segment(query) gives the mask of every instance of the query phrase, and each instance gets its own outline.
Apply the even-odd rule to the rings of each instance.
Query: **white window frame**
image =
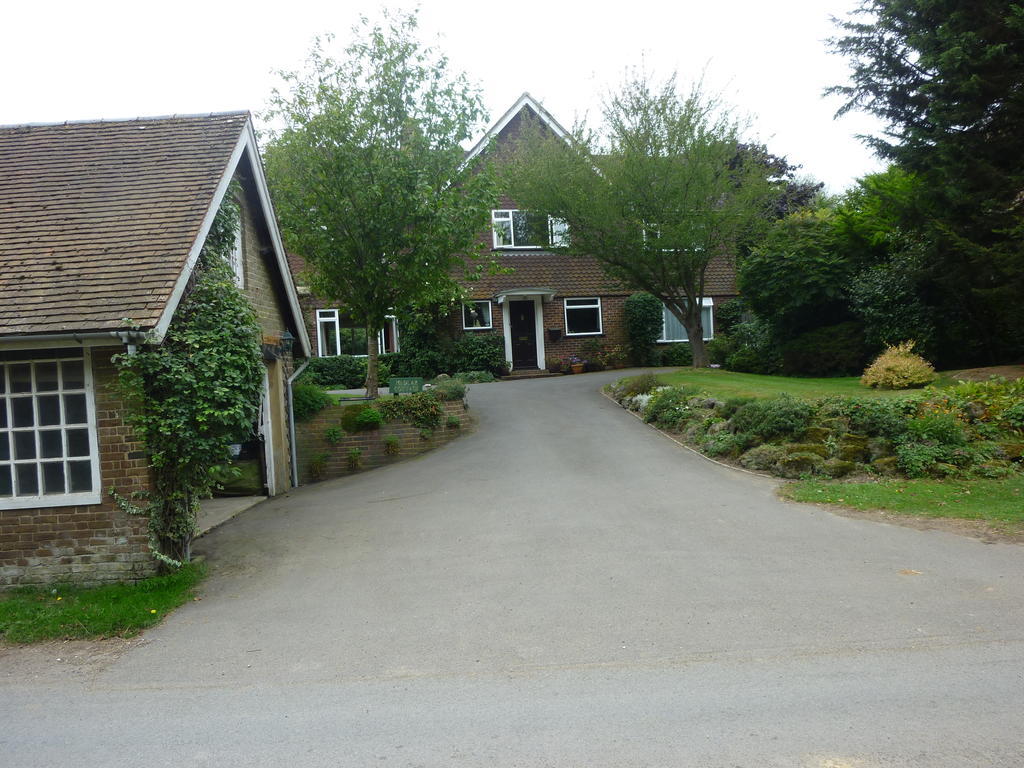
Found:
[[[243,247],[242,224],[240,219],[235,233],[233,246],[228,259],[230,265],[234,273],[236,283],[239,288],[245,288],[245,276]]]
[[[316,309],[318,357],[328,357],[340,355],[340,331],[339,314],[337,309],[330,310]],[[335,333],[335,349],[333,353],[325,352],[325,339],[322,330],[322,323],[329,323],[333,322]]]
[[[714,303],[712,297],[703,297],[702,302],[702,308],[709,308],[709,322],[707,327],[701,327],[704,333],[703,340],[708,342],[714,338]],[[668,309],[663,303],[663,316],[662,329],[657,343],[689,343],[689,339],[667,339],[667,317]]]
[[[47,425],[48,429],[86,428],[88,432],[89,450],[88,458],[91,464],[92,491],[60,494],[44,494],[40,468],[37,475],[40,493],[32,496],[0,496],[0,510],[89,505],[102,503],[101,460],[97,431],[95,399],[90,350],[83,347],[81,356],[76,354],[63,357],[43,356],[14,361],[0,361],[0,376],[6,376],[6,366],[14,364],[83,359],[84,386],[82,390],[74,389],[72,393],[84,393],[86,404],[86,424],[66,425],[62,416],[60,425]],[[13,469],[18,463],[32,463],[41,468],[42,462],[38,436],[41,426],[37,423],[31,428],[14,428],[12,408],[8,405],[13,398],[8,383],[4,393],[0,398],[0,408],[7,408],[7,426],[1,433],[6,440],[15,432],[32,432],[36,434],[36,459],[19,461],[15,458],[13,440],[10,445],[11,456],[1,464],[12,472],[12,480],[16,485]],[[31,393],[19,393],[15,396],[28,395],[34,399],[39,394],[63,396],[66,391],[61,387],[54,392],[39,392],[36,388],[35,376],[33,368]],[[65,483],[69,482],[69,474],[66,464],[71,459],[82,461],[85,457],[65,457]],[[33,403],[34,421],[38,422],[38,409]],[[66,435],[62,434],[65,455],[67,451]]]
[[[493,309],[491,300],[474,300],[464,302],[462,310],[463,330],[470,331],[482,331],[493,330]],[[478,305],[483,304],[487,305],[486,315],[487,319],[487,325],[475,326],[466,326],[466,313],[465,315],[466,306],[471,304]]]
[[[547,216],[547,233],[550,242],[546,245],[515,245],[514,213],[530,213],[521,209],[492,209],[492,240],[493,248],[497,250],[543,250],[548,247],[563,247],[568,245],[568,226],[566,220]],[[510,238],[512,242],[508,244],[501,244],[498,240],[498,229],[497,224],[499,220],[508,222]]]
[[[568,297],[563,300],[563,307],[565,327],[565,335],[574,337],[585,336],[596,336],[603,335],[603,315],[600,297]],[[568,319],[570,309],[594,309],[596,308],[598,312],[598,330],[589,332],[575,333],[571,332]],[[570,308],[569,301],[588,301],[593,302],[590,304],[577,304]]]

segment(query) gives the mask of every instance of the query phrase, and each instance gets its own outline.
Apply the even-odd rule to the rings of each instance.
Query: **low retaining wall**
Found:
[[[445,401],[441,424],[426,436],[421,428],[402,422],[384,423],[377,429],[344,435],[340,441],[332,446],[326,439],[327,429],[340,426],[341,409],[350,403],[328,407],[307,421],[296,423],[296,450],[300,484],[335,478],[394,463],[430,450],[450,441],[462,433],[471,422],[471,417],[464,401]],[[398,438],[399,452],[392,454],[385,453],[385,439],[392,434]],[[349,451],[354,448],[361,449],[361,467],[353,470],[349,464]],[[459,428],[448,426],[447,421],[451,415],[458,419]]]

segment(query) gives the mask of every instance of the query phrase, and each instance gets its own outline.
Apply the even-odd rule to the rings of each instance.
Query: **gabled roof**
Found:
[[[142,329],[163,334],[184,291],[215,214],[241,158],[248,153],[282,275],[300,334],[304,336],[298,304],[266,189],[248,112],[0,127],[0,309],[0,337],[90,334],[126,328],[125,317]]]
[[[528,108],[549,128],[560,138],[568,139],[569,133],[544,107],[527,92],[524,92],[517,100],[474,146],[465,157],[467,163],[482,152],[494,138],[498,136],[520,113],[524,108]]]

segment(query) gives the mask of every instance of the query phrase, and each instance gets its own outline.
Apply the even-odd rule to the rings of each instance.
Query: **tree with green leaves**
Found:
[[[568,253],[596,258],[608,275],[630,287],[654,295],[684,325],[691,343],[694,367],[707,366],[700,307],[706,294],[706,272],[713,258],[732,258],[738,242],[763,222],[772,190],[765,164],[743,149],[740,123],[718,98],[704,93],[699,83],[682,93],[674,76],[657,86],[641,74],[628,77],[620,91],[609,95],[602,106],[603,124],[596,131],[579,124],[567,141],[544,133],[540,126],[525,127],[518,149],[509,164],[513,196],[522,207],[547,213],[568,223],[568,241],[555,247]]]
[[[994,361],[1024,352],[1024,154],[1020,147],[1020,127],[1024,122],[1024,4],[1017,2],[965,2],[961,0],[864,0],[848,19],[838,22],[843,34],[830,41],[832,50],[850,60],[851,82],[829,90],[845,99],[839,114],[857,109],[879,116],[887,124],[882,136],[863,137],[880,155],[915,175],[920,185],[913,204],[922,215],[915,237],[923,247],[944,323],[962,330],[950,343],[959,343],[962,363],[977,354]]]
[[[332,38],[318,39],[309,57],[307,71],[282,74],[289,86],[287,92],[274,91],[268,117],[282,127],[273,131],[264,158],[286,244],[310,263],[313,291],[340,306],[367,329],[367,395],[377,395],[377,337],[387,313],[456,300],[460,293],[455,278],[467,257],[480,255],[479,233],[487,227],[496,196],[493,174],[483,161],[466,166],[461,144],[483,129],[485,113],[479,91],[463,74],[453,75],[443,54],[416,41],[416,14],[396,14],[375,25],[364,18],[340,61],[325,50]]]

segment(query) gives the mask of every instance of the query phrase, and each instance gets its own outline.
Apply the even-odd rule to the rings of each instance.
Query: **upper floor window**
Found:
[[[568,226],[566,220],[515,209],[492,210],[493,243],[495,248],[533,248],[560,247],[568,245]]]
[[[489,330],[493,328],[492,317],[492,309],[490,300],[478,301],[468,302],[463,305],[463,328],[466,330]]]
[[[236,231],[232,249],[228,257],[228,261],[234,273],[236,283],[239,288],[244,288],[244,260],[243,249],[242,224],[240,220]]]
[[[79,349],[0,352],[0,509],[93,504],[101,501],[96,419],[88,351]]]
[[[688,341],[688,335],[685,328],[675,316],[663,304],[663,329],[659,342],[673,342]],[[707,296],[703,301],[701,316],[703,338],[706,342],[714,337],[713,319],[713,300]]]

